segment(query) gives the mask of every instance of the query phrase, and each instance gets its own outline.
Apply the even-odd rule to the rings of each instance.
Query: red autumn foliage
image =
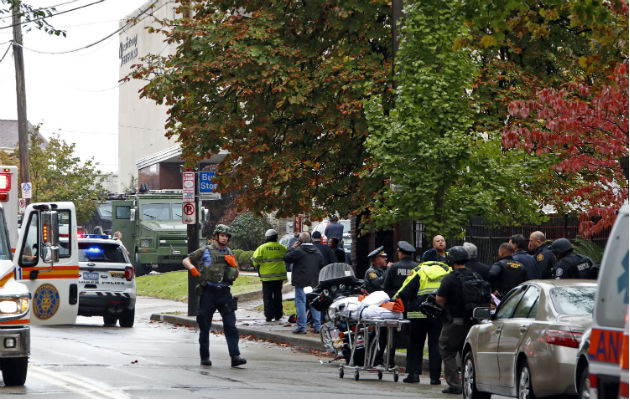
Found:
[[[580,233],[587,237],[608,227],[614,222],[617,209],[628,197],[628,177],[623,165],[628,158],[628,62],[619,64],[607,81],[599,86],[572,83],[562,89],[544,88],[537,90],[533,99],[511,102],[509,108],[511,120],[503,132],[503,147],[508,148],[522,148],[530,154],[548,158],[551,162],[550,193],[542,196],[544,203],[552,205],[559,210],[576,207],[581,211]]]

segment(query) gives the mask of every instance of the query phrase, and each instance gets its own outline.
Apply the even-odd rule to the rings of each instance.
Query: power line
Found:
[[[0,63],[2,63],[2,62],[8,53],[9,50],[12,46],[11,42],[13,41],[9,41],[9,44],[3,55],[0,59]]]
[[[94,2],[67,10],[58,12],[47,16],[36,18],[31,20],[27,20],[18,24],[14,24],[0,27],[0,30],[5,29],[11,28],[18,25],[25,26],[30,23],[42,20],[73,11],[89,7],[90,6],[104,2],[106,0],[96,0]]]
[[[44,9],[50,9],[58,7],[64,5],[75,3],[81,0],[70,0],[72,1],[67,1],[63,3],[58,4],[45,7],[41,7],[37,9],[38,11]],[[12,18],[12,15],[6,15],[8,16],[0,17],[0,20],[4,20],[10,18]],[[18,16],[22,17],[26,15],[25,13],[19,13]]]
[[[33,49],[20,45],[19,46],[26,50],[37,53],[42,54],[56,55],[73,53],[82,50],[92,47],[108,39],[114,35],[126,29],[132,22],[135,24],[137,18],[141,16],[151,9],[157,4],[159,0],[155,0],[152,4],[145,9],[140,12],[135,18],[130,19],[121,27],[110,34],[94,42],[84,46],[71,50],[54,52],[44,51]],[[154,11],[158,10],[168,3],[166,3]]]

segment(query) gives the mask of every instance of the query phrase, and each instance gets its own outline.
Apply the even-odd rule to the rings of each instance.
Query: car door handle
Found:
[[[520,332],[523,333],[528,329],[528,326],[526,325],[520,325]]]

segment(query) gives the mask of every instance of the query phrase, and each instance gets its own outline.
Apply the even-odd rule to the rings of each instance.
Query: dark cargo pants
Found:
[[[210,354],[209,350],[210,342],[209,337],[212,320],[215,311],[218,310],[222,317],[224,334],[226,339],[230,356],[235,356],[240,355],[238,344],[239,338],[238,332],[235,324],[236,322],[235,312],[233,308],[233,299],[229,287],[225,288],[205,287],[201,296],[197,316],[196,318],[199,326],[200,359],[209,359]]]
[[[283,280],[276,280],[274,281],[262,281],[262,286],[264,310],[265,317],[270,320],[274,318],[279,319],[283,316],[282,293]]]
[[[471,323],[464,323],[463,318],[453,318],[452,322],[443,324],[439,340],[440,355],[444,364],[444,373],[446,381],[450,387],[461,389],[462,383],[458,373],[457,356],[462,350],[466,336],[471,327]]]

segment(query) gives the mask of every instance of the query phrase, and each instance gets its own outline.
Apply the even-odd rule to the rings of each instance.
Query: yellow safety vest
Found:
[[[258,268],[259,274],[261,281],[287,280],[287,276],[286,267],[283,258],[288,248],[277,242],[266,242],[257,248],[251,258],[254,266]]]

